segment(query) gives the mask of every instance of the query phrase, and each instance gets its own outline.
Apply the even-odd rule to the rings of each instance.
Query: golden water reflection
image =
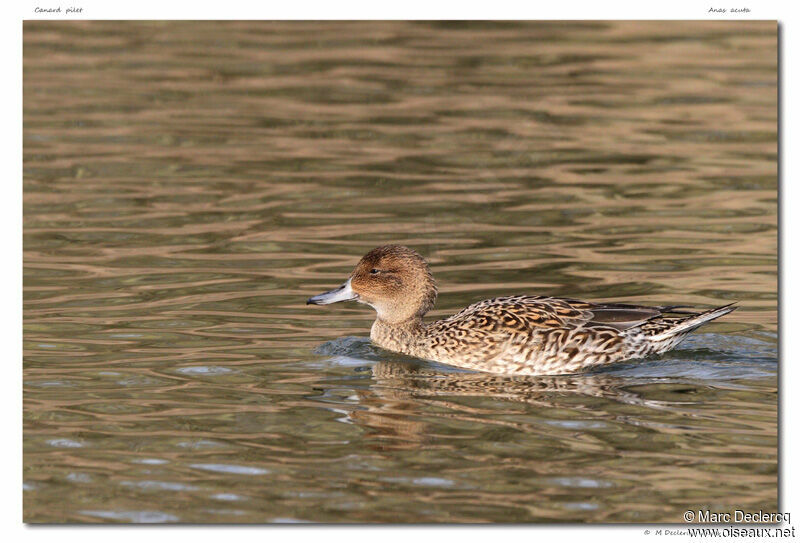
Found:
[[[24,517],[27,522],[678,522],[685,508],[775,510],[777,497],[777,30],[775,22],[301,22],[27,21],[24,26]],[[322,311],[303,305],[310,295],[339,284],[364,252],[385,241],[410,245],[429,258],[441,292],[433,317],[451,314],[468,303],[499,294],[540,293],[618,302],[712,306],[737,301],[741,309],[701,330],[670,355],[589,375],[529,380],[470,374],[381,352],[366,341],[372,314],[356,304]]]

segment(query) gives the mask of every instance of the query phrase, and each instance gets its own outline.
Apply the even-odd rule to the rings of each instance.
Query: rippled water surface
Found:
[[[26,22],[24,31],[24,517],[27,522],[679,522],[686,508],[777,510],[777,27],[774,22],[306,23]],[[469,373],[382,351],[369,343],[370,310],[355,304],[307,308],[305,298],[341,283],[362,253],[384,242],[406,243],[429,258],[441,292],[433,317],[445,316],[472,302],[498,294],[535,293],[624,302],[708,306],[739,301],[740,310],[705,327],[669,354],[572,377],[516,378]]]

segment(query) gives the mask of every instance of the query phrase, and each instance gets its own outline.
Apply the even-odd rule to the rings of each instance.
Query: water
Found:
[[[24,32],[24,517],[27,522],[680,522],[684,509],[777,510],[777,25],[770,22],[304,23],[144,22],[25,22]],[[410,245],[429,258],[441,292],[433,317],[445,316],[476,300],[501,294],[538,293],[620,302],[709,306],[739,301],[740,310],[701,329],[676,350],[660,357],[570,377],[516,378],[469,373],[383,351],[369,344],[370,311],[355,304],[307,308],[305,298],[341,283],[362,254],[385,241]]]

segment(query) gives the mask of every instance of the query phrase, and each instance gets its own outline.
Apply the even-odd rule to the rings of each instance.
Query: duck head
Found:
[[[427,263],[418,253],[404,246],[388,245],[374,248],[362,258],[346,282],[337,288],[308,299],[307,304],[324,305],[342,301],[353,300],[370,305],[376,310],[379,319],[390,324],[398,324],[414,318],[420,318],[433,307],[437,294],[436,286]]]

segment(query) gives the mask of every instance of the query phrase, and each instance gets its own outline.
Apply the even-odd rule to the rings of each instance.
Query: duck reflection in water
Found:
[[[367,429],[368,447],[377,450],[406,449],[429,446],[436,441],[435,419],[441,419],[448,424],[462,420],[477,428],[493,425],[497,432],[547,433],[542,421],[534,413],[529,421],[514,421],[504,416],[530,413],[529,406],[543,413],[553,410],[573,410],[593,406],[593,420],[597,415],[597,398],[618,405],[630,404],[654,408],[658,402],[647,400],[634,390],[636,386],[656,382],[651,378],[634,378],[602,374],[585,374],[573,376],[509,376],[459,372],[443,372],[423,363],[391,360],[376,362],[371,369],[373,381],[369,389],[358,389],[359,408],[348,413],[350,421]],[[569,421],[578,431],[581,422]],[[581,396],[587,400],[584,405],[580,400]],[[597,423],[589,420],[589,426]]]

